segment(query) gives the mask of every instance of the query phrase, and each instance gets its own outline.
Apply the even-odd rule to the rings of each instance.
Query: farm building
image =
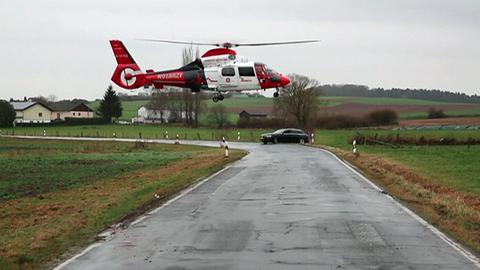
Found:
[[[53,110],[47,105],[38,102],[32,101],[23,101],[19,102],[10,102],[16,112],[16,116],[15,123],[50,123],[51,119],[51,114]]]
[[[65,118],[94,118],[94,111],[83,102],[79,101],[61,101],[57,102],[52,102],[47,105],[53,110],[51,114],[51,120],[65,120]]]
[[[250,113],[244,110],[238,114],[241,119],[262,119],[267,117],[267,114],[263,113]]]
[[[150,109],[145,106],[143,106],[138,109],[138,117],[132,119],[132,122],[137,123],[135,122],[146,123],[159,123],[178,122],[186,119],[186,111],[176,111],[167,109],[161,110]],[[193,117],[196,114],[192,111]]]

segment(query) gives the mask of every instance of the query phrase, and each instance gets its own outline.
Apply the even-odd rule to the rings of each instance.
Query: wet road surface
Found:
[[[359,175],[344,165],[330,153],[318,149],[297,145],[231,144],[231,147],[239,147],[249,150],[250,154],[168,205],[153,211],[111,239],[92,246],[86,251],[61,265],[62,269],[286,269],[478,269],[475,263],[440,237],[430,228],[389,197],[382,193]],[[219,145],[216,143],[200,142],[205,145]]]

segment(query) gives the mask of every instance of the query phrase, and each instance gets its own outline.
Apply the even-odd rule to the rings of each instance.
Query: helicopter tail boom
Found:
[[[128,89],[133,89],[138,88],[144,85],[146,81],[145,79],[145,75],[140,69],[124,45],[121,40],[110,40],[110,44],[117,62],[117,66],[111,79],[114,83],[123,88]]]

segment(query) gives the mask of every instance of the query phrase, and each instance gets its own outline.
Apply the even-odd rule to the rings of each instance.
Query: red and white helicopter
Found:
[[[179,41],[150,39],[143,39],[147,41],[193,45],[206,45],[220,47],[209,50],[196,60],[178,69],[162,71],[155,71],[148,68],[144,74],[120,40],[109,40],[118,64],[111,79],[114,83],[123,88],[130,89],[152,86],[159,90],[166,86],[189,88],[194,92],[202,90],[214,90],[213,102],[225,99],[221,92],[254,90],[276,88],[274,97],[278,97],[278,87],[284,87],[290,83],[289,78],[275,71],[264,64],[250,61],[246,58],[237,55],[231,47],[250,46],[260,46],[294,44],[317,42],[319,40],[311,40],[265,43],[225,43],[217,44]]]

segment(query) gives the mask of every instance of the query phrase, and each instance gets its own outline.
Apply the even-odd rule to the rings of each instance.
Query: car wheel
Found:
[[[265,146],[268,142],[266,141],[262,141],[262,142]]]
[[[274,144],[277,144],[278,143],[278,139],[276,138],[274,138],[273,141]]]
[[[305,144],[305,139],[303,138],[301,138],[299,142],[302,146],[303,145]]]

